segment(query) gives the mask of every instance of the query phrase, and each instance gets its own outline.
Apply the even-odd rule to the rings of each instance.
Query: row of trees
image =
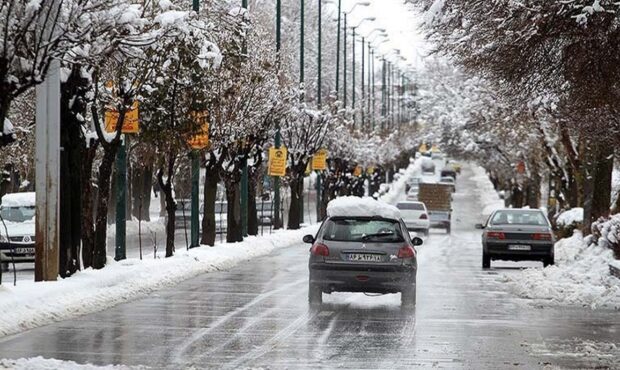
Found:
[[[618,130],[620,126],[618,77],[620,73],[619,4],[611,0],[535,1],[531,2],[459,0],[409,0],[426,11],[426,24],[439,55],[438,62],[421,79],[421,102],[426,121],[442,129],[434,134],[452,154],[479,160],[489,171],[498,188],[508,192],[513,206],[540,206],[540,187],[549,191],[551,212],[577,206],[585,208],[585,229],[588,233],[591,222],[618,209],[619,205],[610,198],[613,164],[619,142]]]
[[[413,148],[413,141],[405,139],[416,127],[408,122],[384,131],[361,130],[352,119],[356,112],[347,111],[332,92],[331,81],[323,85],[324,105],[316,106],[316,96],[307,93],[308,84],[299,85],[298,49],[291,47],[296,37],[287,38],[280,53],[276,53],[273,30],[275,7],[266,7],[263,2],[251,4],[248,11],[226,1],[203,1],[199,12],[191,12],[189,1],[128,2],[123,0],[66,0],[51,2],[26,2],[10,0],[0,4],[0,81],[1,165],[8,166],[21,177],[19,190],[32,189],[34,120],[32,108],[34,100],[33,87],[43,81],[53,60],[61,60],[61,276],[68,276],[81,267],[102,268],[106,262],[106,243],[117,155],[123,142],[129,151],[130,215],[147,220],[152,185],[155,181],[166,203],[166,257],[174,255],[174,225],[176,196],[189,173],[188,157],[192,155],[186,140],[203,129],[198,116],[208,116],[210,145],[199,153],[205,174],[201,244],[215,244],[215,200],[219,183],[224,186],[228,203],[227,241],[242,240],[239,206],[242,167],[247,164],[249,175],[249,208],[248,233],[258,233],[256,197],[264,175],[266,149],[272,145],[276,130],[280,130],[283,144],[289,149],[288,167],[284,184],[290,187],[292,199],[287,227],[298,228],[303,180],[310,157],[321,148],[329,149],[328,170],[321,173],[323,206],[336,195],[363,194],[363,182],[369,178],[373,192],[383,175],[381,167],[390,168],[403,161],[402,153]],[[137,108],[140,114],[140,133],[123,135],[122,126]],[[326,65],[335,64],[335,35],[326,33],[324,46]],[[318,27],[316,3],[306,8],[310,32]],[[356,177],[352,172],[357,165],[377,167],[375,174]],[[413,101],[403,87],[394,102]],[[106,118],[112,112],[117,112],[111,130],[106,128]],[[318,68],[310,62],[305,74],[314,77]],[[376,122],[390,120],[377,109]],[[316,54],[315,44],[309,43],[307,48]],[[295,14],[301,9],[284,9]],[[322,27],[333,27],[328,20]]]

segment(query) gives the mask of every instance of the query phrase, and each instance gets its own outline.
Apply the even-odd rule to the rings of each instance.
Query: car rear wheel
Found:
[[[401,292],[401,306],[404,307],[410,307],[415,306],[416,302],[416,289],[415,287],[411,287],[406,289]]]
[[[554,265],[554,256],[550,256],[543,259],[543,266],[546,267],[550,265]]]
[[[482,259],[482,267],[483,269],[487,269],[490,268],[491,260],[490,256],[487,253],[483,252]]]
[[[317,286],[311,283],[309,285],[308,296],[310,306],[311,305],[321,305],[322,303],[322,290]]]

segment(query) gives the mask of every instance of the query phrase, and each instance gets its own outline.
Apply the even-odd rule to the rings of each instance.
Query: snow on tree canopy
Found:
[[[24,192],[22,193],[15,193],[5,194],[2,198],[2,203],[1,201],[2,206],[7,207],[15,207],[24,206],[31,207],[36,205],[36,192]]]
[[[346,196],[337,198],[329,202],[327,208],[327,213],[328,217],[373,217],[378,216],[384,218],[397,220],[401,218],[401,212],[395,207],[386,203],[378,201],[370,197],[363,198],[352,196]]]

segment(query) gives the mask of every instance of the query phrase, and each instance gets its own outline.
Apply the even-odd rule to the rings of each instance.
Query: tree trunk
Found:
[[[107,236],[108,218],[107,220],[110,195],[110,189],[112,170],[120,142],[119,140],[104,147],[104,153],[103,158],[99,167],[98,195],[97,206],[97,214],[95,224],[95,239],[93,255],[93,268],[100,269],[104,267],[106,262],[106,250]]]
[[[219,175],[217,167],[217,164],[213,165],[207,162],[204,186],[203,190],[204,196],[202,227],[201,240],[201,244],[212,246],[215,244],[216,234],[215,204],[217,196],[217,186],[219,182]]]
[[[594,186],[592,197],[592,206],[590,218],[590,222],[595,221],[601,217],[608,217],[610,213],[611,195],[611,188],[613,165],[613,157],[614,151],[612,145],[607,145],[599,144],[594,169],[594,179],[592,179]]]
[[[159,195],[165,199],[165,207],[167,219],[166,230],[166,253],[165,257],[170,257],[174,255],[175,249],[174,243],[175,241],[175,217],[176,205],[172,190],[173,190],[172,185],[174,181],[174,171],[176,159],[176,154],[170,150],[167,156],[167,178],[165,183],[163,179],[163,169],[159,170],[157,175],[159,186],[161,190],[161,195]]]
[[[250,172],[248,184],[249,185],[248,192],[248,235],[258,235],[259,225],[258,220],[257,195],[257,177],[255,173],[260,171],[255,170]]]
[[[300,193],[300,181],[303,185],[303,171],[301,175],[298,173],[296,167],[290,170],[292,173],[289,182],[291,195],[289,211],[288,218],[288,229],[300,229],[300,200],[302,197]]]
[[[83,148],[82,153],[81,169],[82,191],[82,214],[81,227],[82,255],[83,267],[88,268],[93,266],[93,259],[95,235],[94,223],[95,211],[94,207],[97,197],[93,195],[92,169],[94,158],[96,154],[98,145],[95,140],[91,140],[88,148]]]
[[[239,242],[243,240],[242,229],[241,231],[240,202],[240,193],[239,182],[233,181],[226,181],[227,209],[227,242],[231,243],[234,242]]]

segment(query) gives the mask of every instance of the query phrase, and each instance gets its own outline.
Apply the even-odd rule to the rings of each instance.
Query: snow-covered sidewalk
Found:
[[[490,180],[485,170],[481,167],[477,165],[471,164],[471,167],[474,174],[471,179],[477,184],[476,191],[481,204],[482,216],[486,219],[495,209],[505,208],[504,200],[500,199],[498,194]]]
[[[269,235],[258,237],[250,237],[240,243],[222,244],[212,247],[205,246],[187,251],[177,251],[176,255],[170,258],[141,260],[132,258],[117,262],[110,258],[106,267],[100,270],[88,269],[77,273],[69,278],[55,282],[21,282],[18,286],[4,285],[0,286],[0,331],[0,337],[77,316],[106,309],[120,303],[146,295],[155,290],[174,285],[180,281],[208,272],[229,269],[242,262],[266,255],[276,249],[288,247],[301,243],[303,235],[316,233],[318,226],[311,226],[298,230],[282,230]]]

